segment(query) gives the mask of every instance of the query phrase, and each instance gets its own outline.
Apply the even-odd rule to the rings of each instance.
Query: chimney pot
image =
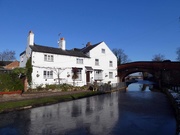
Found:
[[[60,47],[63,51],[64,50],[66,49],[66,45],[65,38],[61,37],[63,38],[60,38],[59,43],[59,49]]]

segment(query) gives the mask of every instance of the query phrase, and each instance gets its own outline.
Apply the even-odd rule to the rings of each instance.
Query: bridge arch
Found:
[[[122,72],[117,72],[121,75],[120,76],[119,78],[120,82],[124,82],[126,77],[131,74],[139,72],[146,72],[152,75],[152,76],[156,76],[155,75],[154,71],[150,70],[152,71],[145,69],[141,69],[137,68],[135,69],[127,69],[126,71]]]
[[[119,65],[118,68],[118,73],[119,81],[121,82],[125,81],[125,77],[130,74],[132,73],[139,72],[147,72],[153,75],[156,80],[160,85],[163,81],[163,83],[180,84],[180,80],[178,79],[180,75],[180,62],[163,61],[159,62],[151,61],[136,61],[138,62],[133,62]]]

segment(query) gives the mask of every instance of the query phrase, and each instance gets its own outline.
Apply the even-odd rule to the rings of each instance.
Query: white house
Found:
[[[73,85],[73,81],[72,77],[75,70],[78,74],[78,78],[74,80],[76,86],[82,86],[95,81],[99,82],[104,83],[111,81],[111,83],[117,83],[117,58],[104,42],[101,42],[91,46],[90,42],[83,48],[79,49],[75,48],[71,50],[66,50],[66,43],[64,38],[61,38],[59,42],[59,47],[57,48],[46,46],[38,45],[34,43],[34,32],[30,31],[28,36],[28,40],[26,50],[20,54],[20,67],[25,67],[28,59],[31,58],[32,65],[33,69],[32,76],[32,87],[34,88],[39,85],[65,83]]]

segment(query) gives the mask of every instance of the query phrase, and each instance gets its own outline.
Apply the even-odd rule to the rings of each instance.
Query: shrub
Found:
[[[0,76],[0,91],[14,91],[21,90],[25,89],[23,87],[23,82],[19,79],[18,74],[14,73],[1,73]]]
[[[44,89],[43,86],[43,84],[39,84],[41,85],[36,86],[37,91],[40,91]]]
[[[67,91],[73,88],[72,87],[72,86],[68,84],[63,84],[61,85],[60,86],[60,87],[62,91]]]
[[[45,89],[47,90],[52,89],[53,90],[57,89],[57,85],[55,84],[46,84]]]

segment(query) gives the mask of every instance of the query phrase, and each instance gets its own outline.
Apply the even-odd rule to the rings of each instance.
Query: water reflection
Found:
[[[6,133],[7,134],[18,134],[16,135],[25,134],[33,135],[40,134],[47,135],[51,134],[56,135],[56,134],[60,135],[67,134],[92,134],[97,135],[107,133],[113,128],[117,121],[119,116],[118,111],[118,94],[113,92],[112,94],[97,96],[78,100],[74,101],[66,102],[48,106],[36,108],[28,110],[13,113],[5,114],[0,115],[1,122],[0,123],[0,134]]]
[[[133,83],[129,85],[128,86],[127,90],[134,91],[138,91],[136,90],[142,91],[146,91],[144,90],[148,91],[152,89],[154,84],[154,83],[149,81],[143,80],[138,80],[138,82],[137,83]]]
[[[17,112],[13,112],[6,114],[0,114],[0,135],[10,135],[8,134],[17,135],[82,135],[128,135],[132,134],[141,135],[164,135],[175,134],[175,118],[172,109],[168,103],[168,101],[165,96],[161,93],[152,92],[147,90],[142,92],[139,88],[139,84],[134,84],[129,87],[128,91],[124,92],[116,92],[109,94],[96,96],[73,101],[56,104]]]
[[[107,129],[107,131],[114,126],[118,118],[117,102],[117,96],[105,95],[102,96],[98,96],[69,102],[58,104],[52,106],[48,106],[37,109],[33,109],[32,108],[30,117],[31,117],[31,126],[29,134],[34,134],[38,132],[40,134],[42,130],[44,134],[73,134],[77,132],[79,133],[79,132],[83,134],[104,134],[104,130]],[[113,110],[113,112],[111,111],[109,110]]]

